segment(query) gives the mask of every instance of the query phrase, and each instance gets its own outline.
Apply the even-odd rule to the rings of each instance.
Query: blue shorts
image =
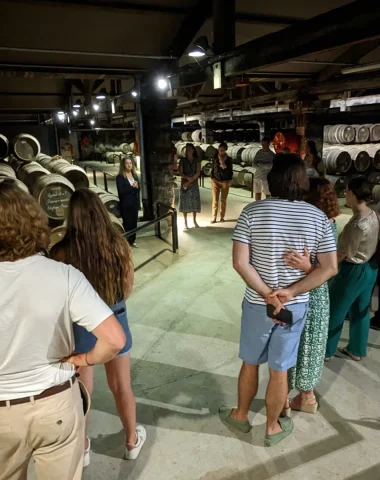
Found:
[[[120,351],[117,356],[118,357],[129,353],[132,347],[132,337],[128,323],[126,305],[124,300],[110,307],[123,329],[126,336],[126,344]],[[74,323],[73,325],[75,344],[75,353],[86,353],[93,349],[97,341],[95,335],[89,332],[84,328]]]
[[[298,350],[301,334],[305,324],[308,310],[308,303],[303,303],[286,306],[293,314],[293,326],[281,326],[273,322],[266,314],[267,306],[253,304],[244,299],[242,309],[241,332],[239,357],[245,362],[250,365],[260,365],[268,362],[269,368],[276,371],[285,371],[292,367],[296,364]]]

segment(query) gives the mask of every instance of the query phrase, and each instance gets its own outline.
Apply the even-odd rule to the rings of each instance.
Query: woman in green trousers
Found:
[[[335,353],[338,345],[346,315],[349,313],[350,329],[348,346],[338,350],[345,355],[356,361],[360,361],[366,354],[370,321],[370,314],[369,310],[373,288],[377,277],[377,261],[373,259],[377,246],[379,234],[379,220],[377,214],[367,206],[372,194],[370,186],[365,177],[358,177],[350,180],[346,190],[346,202],[353,212],[353,216],[344,229],[339,237],[338,244],[338,253],[339,271],[337,276],[333,278],[329,287],[330,295],[330,319],[325,361],[329,361]]]

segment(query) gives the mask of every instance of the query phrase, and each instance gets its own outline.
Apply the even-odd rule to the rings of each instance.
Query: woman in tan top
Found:
[[[351,179],[346,190],[346,202],[353,212],[353,216],[340,235],[338,241],[338,252],[339,272],[333,279],[330,286],[330,313],[329,332],[326,353],[326,361],[330,360],[335,353],[340,337],[346,315],[349,313],[350,327],[349,342],[346,348],[341,348],[340,352],[354,360],[359,361],[366,356],[366,352],[370,321],[369,309],[372,292],[377,276],[377,262],[373,258],[377,246],[379,234],[379,221],[376,213],[370,209],[367,205],[371,198],[371,187],[365,178],[359,177]]]

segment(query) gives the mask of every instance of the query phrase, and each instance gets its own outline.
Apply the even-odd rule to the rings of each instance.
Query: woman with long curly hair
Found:
[[[146,439],[146,432],[143,426],[136,426],[136,407],[135,398],[131,387],[130,368],[130,352],[132,345],[132,338],[128,323],[126,307],[126,300],[132,291],[134,275],[134,271],[129,244],[124,238],[113,226],[109,216],[99,197],[88,189],[77,190],[72,196],[69,205],[65,237],[51,249],[51,258],[74,266],[85,275],[99,295],[110,307],[125,332],[127,341],[115,359],[105,364],[108,384],[113,394],[118,412],[123,425],[126,437],[125,450],[125,459],[136,460]],[[88,352],[96,342],[96,338],[82,328],[78,327],[74,329],[75,343],[76,352]],[[80,371],[81,378],[91,394],[93,390],[93,366],[89,365]],[[84,466],[89,465],[90,440],[86,436]]]
[[[308,413],[316,413],[318,406],[314,393],[314,389],[320,381],[322,374],[328,332],[330,313],[329,308],[330,304],[328,286],[328,282],[310,292],[309,309],[307,320],[301,336],[296,365],[288,371],[289,390],[296,388],[300,393],[285,406],[285,413],[289,414],[291,409]],[[337,229],[335,219],[339,214],[338,199],[333,186],[326,178],[310,178],[310,188],[306,200],[326,214],[330,222],[336,241],[337,239]],[[305,249],[303,256],[295,251],[287,252],[285,256],[285,263],[289,266],[309,273],[313,267],[311,263],[308,251]]]

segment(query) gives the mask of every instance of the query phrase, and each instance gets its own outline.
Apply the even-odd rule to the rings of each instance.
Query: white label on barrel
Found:
[[[41,195],[40,200],[40,204],[50,218],[64,218],[67,210],[69,201],[71,196],[71,192],[62,186],[58,186],[54,185],[45,188]]]

